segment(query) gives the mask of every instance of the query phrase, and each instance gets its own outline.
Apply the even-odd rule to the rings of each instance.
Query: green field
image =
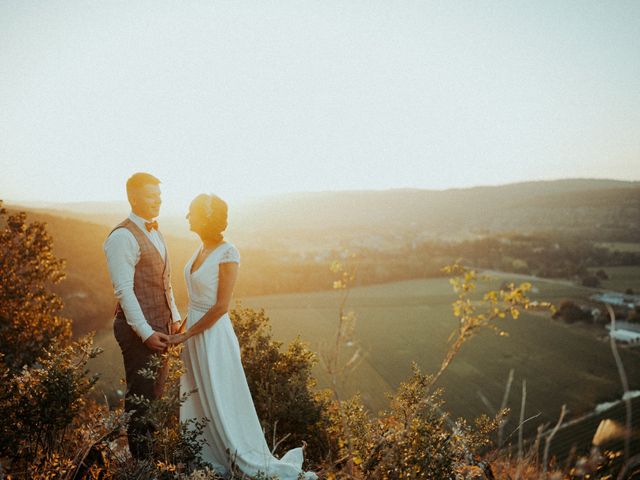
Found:
[[[601,288],[615,291],[624,292],[630,288],[636,293],[640,293],[640,266],[614,266],[610,267],[604,267],[589,269],[594,273],[601,269],[605,271],[610,279],[601,281]]]
[[[596,245],[608,249],[612,251],[627,252],[640,252],[640,243],[624,242],[603,242]]]
[[[507,338],[485,331],[465,345],[441,380],[448,409],[456,416],[473,417],[489,411],[478,395],[480,391],[495,408],[500,404],[509,370],[515,368],[515,378],[509,404],[514,409],[519,409],[521,381],[527,381],[526,416],[541,414],[531,422],[532,427],[555,419],[563,403],[567,404],[571,417],[590,410],[598,403],[620,397],[620,383],[608,342],[598,338],[591,330],[551,320],[547,314],[527,314],[516,320],[505,321],[500,325],[510,334]],[[438,368],[447,346],[447,338],[456,325],[450,306],[454,296],[446,279],[423,279],[356,288],[350,294],[348,305],[357,315],[356,336],[366,352],[366,359],[345,382],[342,395],[360,392],[367,405],[375,412],[386,407],[385,392],[390,391],[409,375],[411,362],[416,361],[423,371],[432,372]],[[335,334],[338,318],[339,290],[304,294],[275,295],[242,299],[243,306],[265,309],[272,321],[274,338],[288,342],[297,335],[308,341],[314,351],[322,351]],[[111,332],[103,332],[97,340],[107,351],[98,358],[94,367],[105,374],[99,387],[108,391],[117,388],[122,373],[121,358]],[[563,298],[578,298],[588,296],[593,290],[573,286],[565,282],[536,281],[534,297],[556,302]],[[640,350],[621,349],[632,389],[640,389]],[[327,377],[319,365],[314,372],[321,387],[327,385]],[[503,276],[482,286],[496,288],[507,277]]]

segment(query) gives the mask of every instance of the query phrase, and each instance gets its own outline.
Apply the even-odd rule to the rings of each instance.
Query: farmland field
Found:
[[[446,407],[453,415],[471,418],[491,411],[480,398],[481,393],[495,409],[499,407],[510,368],[516,369],[508,406],[519,409],[522,380],[527,382],[526,416],[540,415],[530,423],[532,427],[555,419],[563,403],[567,404],[572,417],[592,409],[598,403],[618,398],[622,393],[609,343],[586,329],[551,320],[547,313],[531,313],[514,320],[504,320],[500,325],[510,336],[501,337],[490,331],[483,332],[466,344],[441,379],[440,386],[445,388]],[[424,372],[435,372],[446,350],[447,340],[456,322],[450,311],[454,295],[446,279],[422,279],[355,288],[351,291],[347,305],[357,316],[355,336],[366,352],[365,359],[343,385],[341,393],[347,396],[359,391],[365,403],[375,412],[386,407],[385,392],[392,390],[410,374],[410,365],[414,360]],[[314,293],[265,296],[242,299],[243,307],[264,308],[271,321],[275,338],[287,342],[299,335],[310,344],[312,351],[323,351],[335,333],[338,320],[338,307],[342,291],[324,291]],[[117,383],[122,374],[121,356],[110,331],[100,333],[96,341],[107,350],[96,361],[94,368],[105,373],[99,387],[107,391],[122,387]],[[532,297],[556,302],[564,298],[584,298],[593,291],[561,282],[535,281]],[[632,389],[640,389],[640,350],[620,349]],[[507,278],[518,279],[512,275],[503,275],[483,284],[480,288],[496,288]],[[323,369],[319,364],[314,372],[321,388],[329,384]]]
[[[597,244],[599,247],[606,248],[612,251],[627,252],[640,252],[640,243],[624,242],[602,242]]]
[[[640,266],[613,266],[611,267],[603,267],[590,269],[594,272],[601,269],[605,271],[609,277],[609,279],[601,281],[601,288],[615,291],[624,292],[628,289],[632,289],[635,293],[640,293]]]

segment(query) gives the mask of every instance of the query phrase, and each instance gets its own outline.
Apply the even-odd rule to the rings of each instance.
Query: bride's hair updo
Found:
[[[226,202],[216,195],[210,194],[200,194],[192,201],[192,207],[201,213],[202,217],[206,219],[201,232],[202,237],[207,240],[221,242],[223,238],[222,232],[226,230],[227,226],[228,206]]]

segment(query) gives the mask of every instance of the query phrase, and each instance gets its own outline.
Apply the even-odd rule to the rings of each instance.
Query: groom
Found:
[[[169,334],[177,333],[181,319],[175,304],[170,281],[170,265],[166,246],[155,219],[158,215],[161,203],[160,180],[147,173],[136,173],[127,180],[126,189],[131,209],[129,217],[115,227],[108,236],[103,246],[106,256],[110,275],[118,302],[115,313],[114,328],[115,337],[121,349],[124,361],[127,389],[125,397],[125,411],[133,413],[128,426],[128,440],[132,456],[137,459],[144,459],[150,456],[148,439],[152,430],[151,426],[140,421],[145,412],[143,406],[133,401],[133,395],[140,395],[150,400],[160,397],[164,384],[163,372],[158,372],[156,382],[139,374],[140,369],[145,368],[152,355],[163,353],[166,349]]]

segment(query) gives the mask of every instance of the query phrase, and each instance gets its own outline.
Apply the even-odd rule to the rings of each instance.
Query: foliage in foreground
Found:
[[[24,365],[31,366],[45,350],[54,343],[68,341],[71,334],[70,321],[57,315],[62,308],[62,300],[50,290],[50,286],[64,278],[63,268],[65,263],[54,256],[52,248],[52,239],[46,230],[46,226],[40,222],[27,223],[25,213],[21,212],[13,215],[8,214],[0,201],[0,356],[1,368],[7,368],[14,372],[20,370]]]

